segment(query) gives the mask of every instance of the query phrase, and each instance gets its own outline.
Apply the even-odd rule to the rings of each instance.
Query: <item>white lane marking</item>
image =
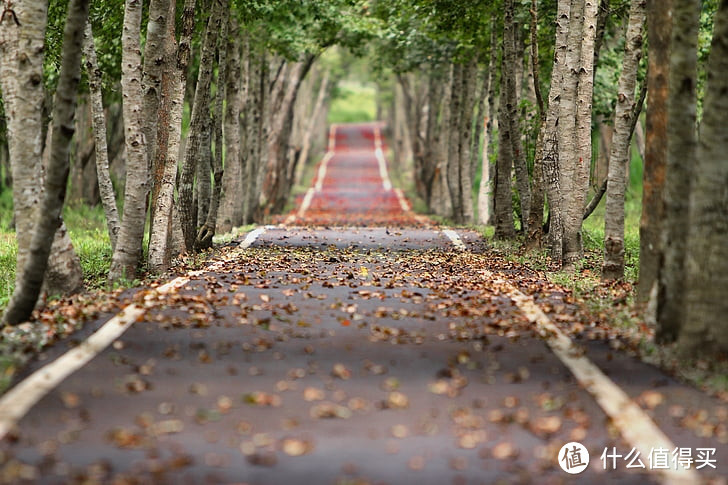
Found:
[[[441,232],[445,235],[451,240],[456,249],[461,250],[465,250],[466,248],[465,244],[463,243],[458,234],[454,231],[450,229],[446,229]]]
[[[144,317],[147,309],[134,303],[123,308],[120,312],[105,323],[82,343],[36,371],[12,388],[0,398],[0,440],[2,440],[18,421],[23,418],[32,407],[66,378],[86,364],[118,338],[132,325]],[[238,249],[222,260],[207,265],[205,269],[189,272],[187,276],[180,276],[161,286],[157,287],[155,291],[145,296],[145,301],[150,301],[157,295],[164,295],[189,283],[191,277],[198,276],[206,272],[218,270],[226,263],[238,256]],[[239,248],[244,249],[248,247],[271,226],[257,228],[248,234]]]
[[[324,156],[319,166],[319,169],[317,175],[316,182],[314,187],[316,192],[322,192],[323,182],[325,178],[328,164],[334,155],[334,151],[328,151]]]
[[[307,191],[300,208],[298,212],[298,217],[303,218],[311,203],[315,192],[315,188],[309,188]]]
[[[335,150],[336,134],[337,126],[336,124],[332,124],[330,128],[329,134],[328,145],[328,151],[330,152],[334,152]]]
[[[382,184],[385,191],[392,190],[392,184],[388,174],[386,161],[383,152],[380,128],[377,124],[374,128],[375,155],[378,162],[380,176],[382,180]]]
[[[552,351],[572,373],[580,384],[591,394],[628,444],[646,457],[655,449],[662,448],[672,451],[677,447],[645,412],[618,386],[610,379],[593,363],[583,353],[561,329],[553,323],[531,298],[527,296],[506,280],[498,279],[493,282],[504,285],[508,289],[510,298],[532,323],[536,324],[538,331]],[[672,484],[701,483],[700,477],[694,469],[664,469],[654,470],[662,475],[662,483]],[[446,230],[442,232],[449,237],[457,249],[464,250],[465,246],[455,231]],[[481,274],[488,279],[493,279],[493,273],[484,269]]]
[[[243,241],[239,245],[239,249],[246,249],[250,247],[257,239],[261,235],[266,232],[267,227],[259,227],[254,230],[248,233]]]
[[[401,207],[404,212],[410,212],[411,208],[402,191],[399,187],[394,190],[399,202]]]

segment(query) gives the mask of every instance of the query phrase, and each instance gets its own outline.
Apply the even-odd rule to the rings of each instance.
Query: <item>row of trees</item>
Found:
[[[81,287],[81,269],[61,216],[68,172],[68,148],[75,140],[75,171],[83,187],[88,172],[98,181],[98,196],[104,207],[113,251],[109,281],[133,280],[144,266],[156,272],[167,270],[173,255],[209,248],[215,233],[261,219],[282,209],[301,165],[308,158],[317,128],[325,128],[324,101],[334,82],[325,63],[313,66],[327,48],[337,44],[358,47],[371,35],[374,26],[358,1],[232,2],[228,0],[167,0],[99,2],[90,6],[87,0],[48,3],[41,0],[16,1],[0,22],[0,81],[5,116],[18,251],[15,293],[3,318],[9,324],[28,318],[44,281],[49,294],[67,294]],[[123,179],[123,208],[118,207],[110,170],[110,161],[121,160]],[[86,108],[74,123],[82,54],[87,87],[79,91]],[[95,171],[84,168],[90,158],[88,146],[94,147]],[[189,127],[183,127],[184,107],[189,106]],[[145,256],[143,241],[147,226],[149,246]],[[67,76],[74,84],[62,85]]]
[[[380,55],[396,75],[398,84],[392,113],[395,143],[402,158],[412,157],[416,189],[432,211],[461,223],[475,222],[473,207],[477,207],[477,222],[494,224],[497,238],[512,238],[519,232],[530,247],[546,243],[553,261],[569,272],[583,257],[582,224],[606,193],[603,279],[622,279],[625,265],[625,201],[633,134],[643,131],[638,119],[647,96],[644,196],[641,230],[639,300],[655,302],[658,339],[677,342],[685,355],[698,356],[700,351],[724,352],[728,350],[728,329],[719,317],[725,313],[727,283],[728,163],[721,159],[727,134],[717,115],[722,105],[716,98],[724,88],[727,2],[691,0],[561,0],[549,2],[503,0],[492,4],[438,0],[378,2],[379,15],[388,20],[388,33],[380,39]],[[481,178],[475,204],[472,189],[479,170]],[[603,137],[605,119],[610,123],[610,137]],[[592,145],[595,133],[601,138],[598,150]]]
[[[432,211],[460,223],[492,223],[499,239],[522,235],[530,246],[547,245],[555,264],[572,271],[583,256],[582,223],[606,192],[603,278],[616,280],[624,275],[624,204],[632,135],[643,129],[638,121],[647,94],[644,198],[641,237],[640,298],[655,297],[659,338],[677,341],[689,355],[701,348],[728,349],[728,334],[715,319],[726,307],[719,295],[726,290],[726,164],[719,159],[726,148],[718,117],[725,74],[726,2],[689,0],[505,0],[494,2],[332,0],[237,2],[233,0],[130,0],[90,4],[90,21],[86,22],[86,0],[46,3],[39,0],[17,0],[0,21],[0,87],[2,91],[19,252],[16,293],[3,319],[12,324],[27,317],[43,281],[54,292],[71,291],[80,284],[78,262],[57,208],[64,197],[68,140],[75,140],[76,161],[88,159],[88,136],[74,132],[74,126],[92,126],[96,177],[114,251],[109,279],[133,278],[144,265],[157,272],[167,268],[174,253],[208,248],[215,233],[281,211],[308,153],[334,79],[320,55],[335,44],[361,54],[369,41],[371,63],[381,76],[380,93],[391,89],[390,125],[398,158],[412,160],[416,189]],[[78,26],[84,31],[83,56],[88,89],[81,89],[82,109],[75,124],[68,121],[75,109],[67,94],[77,88]],[[125,179],[123,209],[118,209],[110,175],[117,159],[122,159]],[[149,228],[148,257],[141,247],[147,220]],[[189,106],[189,127],[183,125],[185,106]],[[602,141],[595,151],[595,125]]]

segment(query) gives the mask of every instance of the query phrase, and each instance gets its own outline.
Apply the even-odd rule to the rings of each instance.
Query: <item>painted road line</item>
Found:
[[[663,448],[671,451],[677,448],[649,416],[618,386],[610,379],[593,363],[583,353],[561,329],[552,322],[531,297],[524,294],[509,282],[502,279],[493,280],[494,274],[484,269],[481,273],[484,277],[504,286],[508,291],[508,295],[529,320],[537,326],[537,330],[553,352],[572,373],[583,388],[592,395],[620,433],[628,445],[640,452],[642,456],[649,456],[653,449]],[[694,469],[664,469],[652,470],[662,475],[662,483],[671,484],[700,483],[700,477]],[[455,231],[443,230],[457,249],[464,250],[465,246]]]
[[[4,395],[0,401],[0,439],[1,441],[16,424],[34,405],[68,376],[83,366],[115,340],[121,336],[133,323],[144,316],[146,309],[134,304],[126,307],[118,314],[112,318],[82,343],[66,353],[51,363],[44,366],[19,383]]]
[[[458,234],[454,231],[450,229],[446,229],[441,232],[445,235],[451,240],[456,249],[461,250],[465,250],[466,248],[465,244],[463,243]]]
[[[122,335],[129,327],[143,318],[147,309],[134,303],[123,308],[120,312],[105,323],[85,341],[36,371],[11,389],[0,398],[0,441],[4,438],[32,407],[66,378],[86,364]],[[191,272],[186,276],[179,276],[144,297],[146,302],[151,302],[156,295],[164,295],[189,283],[191,277],[198,276],[206,272],[219,269],[228,261],[237,257],[239,251],[234,251],[226,259],[209,264],[205,269]],[[244,249],[250,247],[270,226],[258,228],[248,234],[238,248]]]
[[[239,248],[242,249],[246,249],[250,247],[257,239],[261,235],[267,231],[267,227],[259,227],[254,230],[248,233],[243,241],[240,243]]]
[[[335,150],[336,136],[337,125],[336,124],[332,124],[330,128],[328,142],[328,151],[330,152],[334,152]]]
[[[401,207],[404,212],[410,212],[411,208],[402,191],[399,187],[394,190],[399,202]]]
[[[382,145],[380,129],[378,125],[374,127],[375,155],[378,162],[380,176],[382,180],[382,184],[385,191],[392,190],[392,184],[388,173],[386,161],[382,148]]]
[[[325,178],[328,164],[334,155],[334,151],[328,151],[324,156],[320,164],[316,179],[316,182],[314,187],[316,192],[322,192],[323,182]]]

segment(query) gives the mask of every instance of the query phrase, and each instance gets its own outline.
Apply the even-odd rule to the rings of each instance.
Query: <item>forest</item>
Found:
[[[230,0],[110,0],[4,0],[0,20],[0,301],[4,326],[27,322],[40,297],[72,294],[87,288],[131,286],[146,276],[173,270],[179,255],[209,251],[218,237],[235,229],[281,222],[303,181],[324,152],[334,106],[354,87],[371,89],[374,109],[353,114],[351,121],[382,120],[394,160],[392,166],[417,208],[448,225],[477,227],[495,241],[513,241],[518,251],[543,251],[549,257],[549,271],[579,277],[585,255],[585,223],[598,225],[601,279],[635,282],[634,301],[660,344],[675,345],[682,357],[724,356],[728,348],[728,130],[723,118],[728,100],[728,1],[718,0]]]

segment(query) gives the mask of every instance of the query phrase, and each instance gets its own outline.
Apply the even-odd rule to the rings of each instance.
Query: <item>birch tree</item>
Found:
[[[661,229],[664,217],[664,205],[663,198],[667,152],[667,113],[670,41],[672,24],[671,17],[671,0],[647,0],[647,24],[649,43],[647,86],[650,98],[646,112],[646,134],[643,185],[642,213],[640,221],[640,265],[637,298],[642,303],[647,302],[657,285],[661,254]]]
[[[109,237],[111,243],[112,251],[115,249],[120,226],[115,193],[109,170],[109,162],[107,140],[107,126],[104,111],[101,87],[102,79],[102,73],[99,67],[95,48],[91,23],[87,22],[85,30],[83,51],[85,59],[85,66],[88,79],[92,117],[97,174],[100,196],[105,215]]]
[[[75,130],[74,119],[80,75],[81,54],[84,28],[88,13],[88,0],[70,0],[68,7],[67,19],[64,29],[62,59],[57,90],[53,107],[53,125],[49,164],[47,168],[43,201],[35,222],[30,247],[21,278],[14,291],[3,318],[5,324],[18,324],[29,318],[38,299],[42,286],[55,233],[61,224],[61,215],[64,204],[69,171],[69,147]]]
[[[685,279],[684,258],[687,248],[687,229],[689,225],[689,197],[694,168],[690,161],[697,161],[697,72],[698,60],[697,53],[701,4],[699,0],[673,0],[673,24],[671,41],[667,141],[667,167],[664,199],[665,203],[665,217],[662,240],[664,261],[660,273],[657,307],[657,318],[658,324],[656,336],[660,341],[673,342],[678,336],[680,324],[684,319],[683,295],[685,290]]]
[[[713,37],[707,72],[707,80],[697,156],[693,165],[694,178],[689,199],[689,214],[690,226],[687,239],[685,269],[685,310],[678,345],[680,352],[688,357],[708,358],[728,352],[728,325],[725,316],[728,312],[728,211],[728,164],[725,157],[728,152],[728,131],[725,126],[725,114],[728,109],[728,98],[725,94],[728,90],[728,2],[722,1],[719,5],[715,18]]]
[[[200,151],[203,131],[209,117],[210,95],[210,87],[213,73],[214,61],[214,52],[226,2],[222,0],[213,0],[212,7],[208,20],[201,46],[198,79],[193,102],[189,133],[185,151],[179,184],[179,198],[181,221],[187,251],[193,251],[197,234],[196,227],[195,208],[193,203],[194,185],[194,179]]]
[[[642,31],[645,18],[645,0],[632,0],[626,34],[623,65],[618,85],[617,105],[615,110],[613,138],[609,162],[605,220],[604,259],[602,270],[602,279],[621,279],[624,275],[624,229],[626,176],[631,144],[631,134],[632,118],[638,114],[634,112],[636,79],[642,48]]]
[[[142,71],[141,49],[139,40],[142,15],[142,4],[140,0],[126,0],[125,5],[122,41],[122,86],[125,141],[127,160],[124,205],[121,226],[109,273],[109,281],[114,282],[124,279],[135,279],[142,254],[142,244],[146,215],[146,201],[149,179],[146,148],[143,132],[142,106],[143,94],[141,83]]]
[[[43,195],[43,169],[42,165],[43,139],[43,123],[42,118],[44,98],[43,68],[45,32],[47,20],[47,3],[42,1],[26,0],[15,4],[14,9],[6,11],[0,26],[0,86],[2,90],[7,129],[8,149],[13,182],[13,204],[17,246],[16,275],[16,286],[21,284],[25,264],[29,254],[34,225]],[[45,291],[51,294],[67,294],[78,290],[82,285],[80,264],[63,221],[55,234],[45,281]]]
[[[162,98],[162,112],[168,112],[169,125],[162,123],[158,126],[163,130],[162,135],[157,137],[157,148],[155,156],[155,174],[159,174],[155,184],[158,188],[158,196],[152,198],[154,206],[149,254],[150,266],[154,271],[162,271],[169,267],[172,243],[174,194],[180,147],[185,89],[191,52],[191,45],[194,28],[195,0],[185,0],[179,44],[175,42],[173,21],[168,23],[167,55],[174,59],[174,67],[169,74],[169,96]]]

